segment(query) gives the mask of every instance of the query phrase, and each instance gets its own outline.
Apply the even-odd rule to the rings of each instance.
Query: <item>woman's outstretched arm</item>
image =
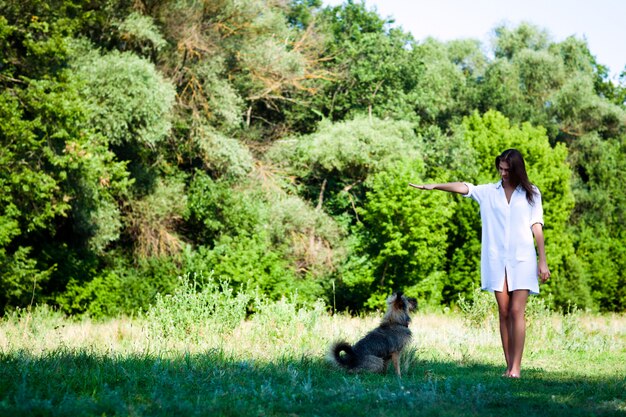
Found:
[[[469,187],[463,182],[449,182],[451,183],[431,184],[426,184],[418,185],[410,183],[409,182],[409,186],[420,189],[427,190],[439,190],[466,195],[469,193]]]

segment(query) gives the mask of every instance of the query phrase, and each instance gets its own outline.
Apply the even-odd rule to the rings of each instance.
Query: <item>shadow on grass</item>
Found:
[[[18,352],[0,354],[0,415],[23,416],[192,416],[196,415],[227,416],[267,416],[278,415],[301,416],[409,416],[422,415],[445,416],[491,415],[506,416],[551,416],[626,415],[626,379],[611,377],[594,379],[528,370],[520,381],[500,377],[501,369],[478,363],[464,365],[442,361],[413,361],[400,380],[392,372],[386,375],[345,373],[326,362],[323,358],[286,358],[273,362],[235,360],[218,351],[202,354],[163,357],[146,354],[139,356],[94,354],[89,352],[54,351],[40,357]]]

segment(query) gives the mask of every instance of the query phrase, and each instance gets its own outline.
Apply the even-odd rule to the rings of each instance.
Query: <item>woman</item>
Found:
[[[458,182],[440,184],[410,185],[418,189],[431,190],[439,190],[461,194],[466,197],[470,197],[479,203],[482,225],[481,273],[482,289],[494,292],[498,304],[501,340],[507,367],[503,376],[515,378],[520,377],[526,325],[525,320],[525,309],[529,293],[539,294],[538,275],[544,283],[551,275],[546,260],[543,230],[543,211],[540,190],[529,181],[521,153],[515,149],[508,149],[495,159],[495,165],[502,179],[496,183],[480,185]],[[533,237],[539,254],[538,262]]]

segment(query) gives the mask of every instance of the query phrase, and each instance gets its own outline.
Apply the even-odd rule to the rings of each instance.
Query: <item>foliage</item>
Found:
[[[323,122],[316,133],[298,138],[292,138],[278,142],[268,153],[269,158],[289,173],[301,179],[304,197],[311,201],[317,201],[319,206],[325,206],[330,213],[352,219],[356,218],[355,208],[361,204],[366,189],[365,182],[372,174],[389,169],[398,161],[418,157],[419,141],[407,122],[388,121],[360,116],[342,123]]]
[[[417,120],[412,104],[415,100],[412,93],[417,88],[420,62],[415,59],[410,49],[404,46],[411,44],[411,38],[406,34],[398,30],[392,30],[389,34],[381,33],[364,33],[358,40],[347,43],[343,54],[345,61],[337,64],[346,70],[340,81],[334,85],[333,98],[329,109],[325,110],[331,119],[340,118],[350,118],[363,112],[381,118],[391,117],[398,120]]]
[[[577,204],[573,214],[576,226],[575,248],[588,279],[590,289],[593,293],[592,297],[603,310],[622,310],[624,305],[623,241],[624,242],[623,224],[625,213],[623,212],[624,204],[620,185],[624,175],[623,158],[625,149],[623,140],[608,139],[603,141],[599,135],[591,134],[583,137],[573,146],[572,161],[578,168],[573,179],[577,185],[575,195]]]
[[[51,251],[60,262],[55,275],[65,277],[64,290],[52,300],[61,312],[74,316],[86,315],[94,319],[103,319],[114,316],[136,316],[140,311],[145,311],[155,302],[157,294],[168,294],[173,292],[178,284],[177,277],[180,272],[180,257],[166,257],[143,259],[129,259],[120,251],[110,253],[104,260],[106,267],[99,266],[103,258],[92,256],[88,259],[80,252],[73,251],[67,247],[57,249],[61,256]]]
[[[182,217],[186,204],[186,197],[184,191],[184,184],[181,179],[173,176],[164,180],[158,180],[152,193],[141,198],[128,201],[124,218],[126,230],[134,243],[134,254],[140,258],[155,258],[174,255],[180,251],[182,245],[181,240],[176,233],[176,228]]]
[[[429,304],[436,305],[441,301],[442,280],[447,246],[446,241],[449,220],[452,213],[452,207],[444,202],[446,196],[442,194],[433,194],[429,196],[424,193],[412,192],[407,183],[420,180],[421,165],[417,163],[397,164],[393,170],[381,172],[368,181],[367,201],[357,212],[361,221],[355,226],[355,232],[359,237],[359,245],[354,251],[356,256],[364,256],[366,260],[365,265],[347,267],[342,280],[349,286],[363,286],[369,296],[368,306],[373,307],[394,290],[402,290],[409,294],[414,294],[423,305]]]
[[[596,61],[585,40],[572,37],[553,43],[548,32],[530,24],[495,27],[493,41],[487,48],[473,39],[417,41],[361,1],[325,8],[320,0],[183,0],[159,1],[9,0],[0,3],[0,315],[31,304],[50,303],[66,313],[96,317],[137,313],[174,288],[173,276],[211,271],[238,290],[250,284],[274,301],[297,291],[302,304],[334,298],[340,310],[374,309],[392,288],[414,293],[427,308],[456,305],[459,295],[468,298],[479,280],[480,216],[473,201],[441,193],[420,193],[407,187],[407,182],[496,181],[493,158],[505,148],[516,147],[525,155],[531,180],[541,189],[544,204],[546,245],[552,276],[540,299],[557,309],[624,310],[623,158],[626,120],[623,80],[609,80],[607,69]]]
[[[494,53],[497,58],[503,57],[509,59],[513,58],[517,54],[522,51],[527,50],[539,51],[545,49],[549,43],[549,35],[547,31],[542,29],[527,22],[523,22],[517,27],[512,29],[505,26],[500,26],[495,28]]]
[[[173,294],[168,295],[157,294],[155,303],[145,312],[145,317],[148,323],[148,336],[154,340],[173,338],[181,340],[197,341],[202,335],[201,329],[209,329],[211,333],[224,334],[229,333],[241,323],[245,317],[250,295],[240,292],[235,294],[227,282],[216,282],[212,276],[207,277],[194,275],[193,279],[188,274],[179,278],[179,284]]]
[[[305,299],[312,301],[323,295],[328,284],[325,280],[341,257],[341,246],[342,233],[330,218],[322,212],[309,206],[299,198],[265,190],[255,181],[240,184],[238,188],[233,188],[228,181],[216,181],[198,172],[190,187],[190,198],[185,217],[195,232],[191,235],[198,244],[197,253],[190,256],[189,267],[196,271],[212,271],[217,275],[239,285],[247,284],[258,287],[272,298],[278,298],[293,291],[299,291]]]
[[[120,31],[119,36],[125,44],[126,48],[136,50],[143,54],[147,54],[153,51],[158,51],[167,46],[167,42],[163,37],[155,23],[152,17],[140,14],[136,12],[132,12],[123,20],[112,24]]]
[[[137,144],[147,147],[153,147],[166,137],[171,126],[169,116],[174,100],[175,92],[173,86],[164,80],[162,75],[158,73],[153,64],[133,54],[112,52],[103,56],[92,50],[84,51],[85,45],[79,45],[75,53],[76,57],[73,65],[76,69],[76,76],[84,81],[80,92],[86,106],[91,107],[89,121],[99,133],[103,134],[112,145]]]
[[[468,111],[476,106],[477,96],[474,90],[475,81],[483,75],[480,60],[476,58],[476,44],[454,42],[443,44],[430,38],[415,48],[415,57],[421,64],[421,70],[408,100],[414,104],[414,112],[420,116],[421,124],[425,126],[449,126],[454,119],[458,119]]]
[[[575,138],[595,130],[603,132],[608,136],[619,134],[624,124],[623,108],[606,98],[619,95],[619,88],[605,81],[603,67],[596,63],[585,41],[570,37],[560,43],[550,43],[548,32],[532,25],[524,23],[512,30],[504,26],[496,29],[495,48],[496,59],[486,69],[483,93],[483,110],[496,109],[516,123],[525,121],[544,126],[551,138],[560,137],[567,139]]]
[[[111,242],[119,238],[121,223],[117,199],[123,195],[130,185],[125,164],[117,160],[104,144],[103,138],[88,127],[86,114],[77,92],[77,84],[71,81],[71,73],[63,72],[58,80],[34,80],[27,83],[24,88],[3,93],[2,131],[3,157],[1,161],[4,175],[0,181],[4,190],[2,247],[4,280],[11,283],[11,299],[3,299],[2,308],[7,305],[22,305],[35,296],[49,294],[54,285],[55,260],[50,261],[44,253],[48,239],[56,239],[59,245],[71,236],[72,245],[102,253]],[[40,286],[52,276],[51,285]],[[17,293],[31,295],[14,298]],[[22,272],[14,269],[22,264]],[[17,107],[18,99],[23,106]]]
[[[569,79],[553,97],[552,101],[554,106],[553,114],[559,120],[563,134],[572,137],[582,137],[588,132],[596,132],[604,137],[611,138],[623,132],[626,115],[624,109],[603,99],[595,94],[591,77],[578,75]]]
[[[201,172],[196,172],[188,190],[188,203],[186,207],[185,218],[191,230],[190,236],[197,242],[212,242],[224,234],[234,236],[248,237],[254,235],[258,226],[263,224],[267,220],[263,217],[262,195],[257,189],[233,188],[229,182],[225,180],[216,181]]]

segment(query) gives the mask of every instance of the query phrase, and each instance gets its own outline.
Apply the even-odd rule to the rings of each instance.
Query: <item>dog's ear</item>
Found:
[[[409,311],[413,311],[417,309],[418,306],[417,299],[412,297],[407,297],[407,299]]]
[[[404,310],[405,306],[405,297],[403,297],[403,293],[399,291],[392,295],[395,297],[393,301],[394,307],[396,309],[400,310]]]
[[[388,306],[395,306],[395,302],[396,304],[398,300],[401,300],[401,294],[400,296],[397,292],[393,292],[392,294],[387,297],[386,302]]]

